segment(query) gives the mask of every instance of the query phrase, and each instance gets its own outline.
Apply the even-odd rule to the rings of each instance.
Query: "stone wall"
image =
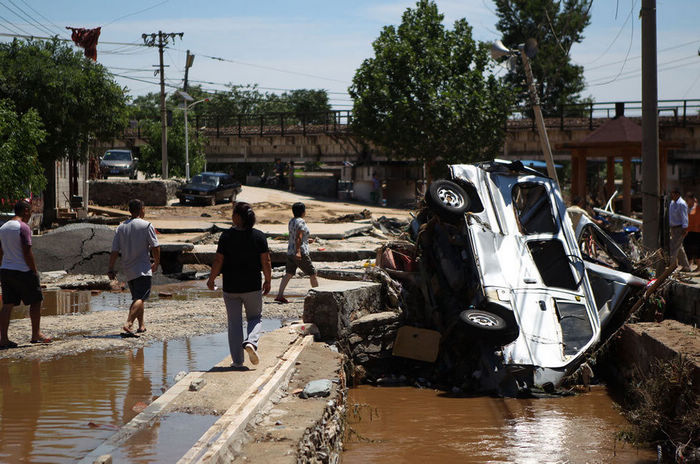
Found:
[[[169,199],[174,199],[177,188],[180,182],[173,180],[139,180],[116,179],[112,180],[98,180],[90,181],[90,186],[90,201],[97,205],[104,206],[116,206],[128,204],[129,200],[135,198],[141,199],[148,206],[166,206]]]
[[[667,302],[666,315],[679,321],[688,324],[696,326],[700,326],[700,286],[696,285],[692,285],[675,281],[672,281],[668,288],[667,293],[665,296]]]

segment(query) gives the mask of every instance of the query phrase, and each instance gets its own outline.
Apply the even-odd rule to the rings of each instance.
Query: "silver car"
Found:
[[[110,176],[127,176],[131,179],[137,179],[137,170],[138,158],[134,158],[131,150],[125,149],[113,149],[107,151],[100,159],[100,170],[102,177],[106,179]]]
[[[450,165],[451,179],[432,182],[426,194],[427,206],[416,219],[422,224],[416,240],[426,302],[434,315],[423,323],[441,331],[445,337],[461,331],[467,344],[477,341],[481,356],[473,371],[483,389],[500,389],[508,379],[516,388],[542,387],[546,389],[558,386],[566,376],[579,366],[585,356],[601,339],[604,324],[611,321],[616,311],[633,292],[644,287],[646,281],[621,270],[593,262],[582,254],[558,187],[551,179],[517,162],[494,161],[475,165]]]

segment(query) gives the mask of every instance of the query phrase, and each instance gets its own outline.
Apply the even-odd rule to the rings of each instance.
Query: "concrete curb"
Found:
[[[308,335],[301,339],[297,340],[285,353],[277,364],[273,365],[249,387],[214,425],[204,433],[195,445],[179,460],[177,464],[219,462],[228,462],[227,458],[231,458],[229,449],[243,431],[251,418],[266,404],[268,400],[284,381],[291,376],[296,360],[303,350],[313,342],[313,336]]]

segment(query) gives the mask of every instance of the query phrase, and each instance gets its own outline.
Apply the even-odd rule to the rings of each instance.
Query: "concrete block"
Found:
[[[667,303],[667,317],[671,317],[683,323],[700,326],[700,285],[696,284],[690,284],[674,281],[669,284]]]
[[[353,333],[362,335],[367,334],[381,330],[381,331],[393,328],[391,326],[398,323],[399,316],[396,312],[389,311],[384,312],[369,314],[352,321],[350,327],[350,331]]]
[[[303,318],[304,322],[313,322],[319,329],[322,339],[337,339],[345,334],[349,329],[352,312],[361,311],[371,313],[380,312],[383,308],[381,292],[381,284],[370,282],[360,282],[338,281],[330,285],[310,290],[304,302],[304,309]]]
[[[98,180],[90,181],[90,200],[98,205],[108,206],[123,205],[128,204],[129,200],[136,198],[141,199],[148,206],[163,206],[167,205],[168,200],[174,198],[179,182],[174,180],[146,180],[142,181],[123,179],[115,179],[113,180]]]
[[[64,270],[70,274],[103,274],[107,270],[112,243],[115,233],[113,229],[104,225],[77,223],[58,228],[43,235],[34,237],[32,248],[38,268],[40,272]]]

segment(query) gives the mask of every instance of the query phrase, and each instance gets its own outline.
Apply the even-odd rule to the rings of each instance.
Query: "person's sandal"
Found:
[[[45,344],[52,343],[53,340],[49,337],[43,337],[43,338],[32,340],[30,340],[30,343],[35,344]]]
[[[290,302],[285,298],[283,297],[276,297],[274,300],[274,301],[282,304],[286,304]]]

